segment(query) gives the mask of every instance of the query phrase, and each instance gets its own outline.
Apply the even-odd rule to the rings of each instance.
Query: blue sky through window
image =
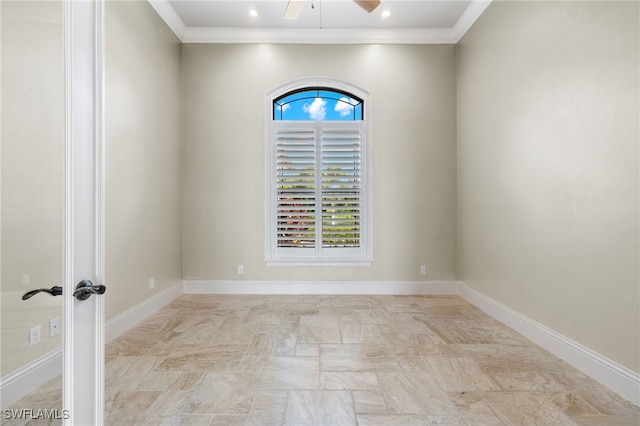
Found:
[[[362,100],[347,93],[326,89],[315,89],[307,89],[287,94],[273,101],[273,116],[274,120],[305,120],[350,121],[363,120]]]

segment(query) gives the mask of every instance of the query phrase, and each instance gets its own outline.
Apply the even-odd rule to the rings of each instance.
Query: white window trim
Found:
[[[373,208],[372,193],[372,157],[371,153],[372,137],[371,95],[362,89],[341,80],[321,76],[296,80],[285,84],[268,93],[265,102],[265,181],[265,261],[268,266],[370,266],[373,261],[373,226],[372,213]],[[311,86],[320,86],[334,88],[354,94],[364,101],[364,124],[365,134],[361,148],[363,163],[361,172],[364,215],[361,222],[361,255],[357,257],[333,258],[315,257],[315,253],[311,256],[300,255],[288,257],[276,256],[275,231],[272,227],[276,208],[274,189],[276,185],[273,159],[275,146],[272,142],[272,125],[273,115],[272,106],[274,99],[288,92]]]

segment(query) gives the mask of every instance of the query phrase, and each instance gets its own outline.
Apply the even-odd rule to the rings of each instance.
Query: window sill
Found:
[[[372,265],[373,259],[316,259],[292,258],[287,259],[265,259],[266,264],[268,267],[291,266],[360,266],[367,267]]]

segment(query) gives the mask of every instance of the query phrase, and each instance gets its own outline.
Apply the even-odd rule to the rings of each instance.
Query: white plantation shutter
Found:
[[[284,128],[275,130],[276,208],[277,248],[314,248],[316,244],[316,153],[316,142],[315,129]]]
[[[362,121],[340,122],[317,121],[313,122],[296,122],[274,121],[272,125],[272,166],[275,194],[270,225],[274,231],[272,235],[272,258],[358,259],[364,257],[365,252],[362,241],[363,197],[363,125]]]
[[[351,125],[338,127],[324,126],[321,132],[321,162],[322,166],[321,177],[322,213],[322,248],[351,248],[360,246],[361,179],[361,133],[359,123],[347,123]]]

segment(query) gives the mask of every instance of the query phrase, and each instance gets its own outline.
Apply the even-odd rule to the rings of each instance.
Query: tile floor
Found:
[[[640,425],[640,407],[636,407],[456,296],[248,296],[184,295],[106,347],[106,424],[111,425],[432,425],[444,424],[461,425]],[[42,405],[52,395],[45,392],[39,401]],[[25,407],[26,400],[14,405]]]

